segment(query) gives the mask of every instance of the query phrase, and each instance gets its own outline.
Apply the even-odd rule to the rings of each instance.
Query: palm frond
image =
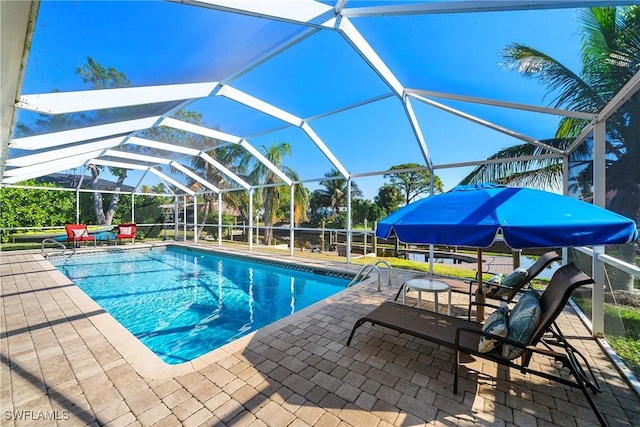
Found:
[[[489,160],[501,159],[505,162],[487,164],[478,166],[459,183],[464,184],[470,184],[486,182],[496,182],[506,184],[517,185],[526,182],[531,184],[540,182],[546,186],[554,186],[561,182],[562,168],[556,167],[561,164],[561,159],[555,158],[548,159],[540,158],[532,160],[518,160],[518,158],[537,156],[550,153],[545,148],[531,144],[526,143],[506,148],[491,156]],[[557,138],[542,141],[548,145],[563,149],[567,148],[571,141],[570,139]],[[537,173],[541,174],[539,178],[533,177]],[[558,173],[558,177],[551,176]]]
[[[598,111],[592,107],[596,105],[601,107],[605,103],[594,90],[579,76],[556,60],[540,51],[523,44],[513,43],[502,50],[501,54],[503,59],[500,65],[507,69],[516,70],[522,75],[529,78],[537,78],[539,82],[545,85],[550,93],[557,93],[556,98],[551,103],[555,108],[572,107],[577,103],[586,111]]]

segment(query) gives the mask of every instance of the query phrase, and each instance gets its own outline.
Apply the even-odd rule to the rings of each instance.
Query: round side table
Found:
[[[403,285],[402,303],[405,304],[406,293],[408,289],[413,289],[418,291],[418,308],[420,307],[421,299],[421,291],[432,292],[434,295],[434,304],[435,312],[438,312],[438,293],[447,291],[448,295],[447,315],[450,315],[451,311],[451,287],[446,283],[437,279],[427,278],[413,278],[406,281]]]

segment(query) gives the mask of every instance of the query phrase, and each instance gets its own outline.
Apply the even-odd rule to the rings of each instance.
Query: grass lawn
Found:
[[[605,302],[605,317],[604,322],[606,339],[619,356],[624,360],[635,375],[640,377],[640,310],[636,308],[623,306],[616,306]],[[591,313],[592,305],[591,300],[585,299],[574,298],[574,302],[579,306],[584,313]]]

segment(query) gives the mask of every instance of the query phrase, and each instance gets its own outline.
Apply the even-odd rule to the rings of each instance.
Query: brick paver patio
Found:
[[[393,270],[391,289],[383,279],[383,292],[376,292],[377,279],[371,279],[185,365],[171,366],[164,365],[37,253],[1,253],[2,302],[0,306],[1,338],[0,405],[2,409],[2,425],[217,426],[379,426],[448,425],[587,426],[598,422],[580,391],[488,363],[470,360],[462,370],[461,389],[457,395],[452,392],[452,351],[380,327],[361,326],[350,348],[344,345],[355,320],[385,299],[392,298],[400,285],[413,273]],[[640,425],[640,399],[626,383],[572,310],[567,309],[560,319],[562,329],[593,363],[605,391],[594,398],[611,425]],[[454,294],[454,314],[462,314],[466,306],[463,296]],[[423,307],[433,308],[430,293],[422,293]],[[334,263],[329,268],[356,269],[360,267]]]

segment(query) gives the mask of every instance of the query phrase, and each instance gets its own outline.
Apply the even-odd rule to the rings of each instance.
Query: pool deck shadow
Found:
[[[459,394],[452,394],[453,352],[428,342],[379,327],[361,326],[349,348],[345,342],[356,320],[383,301],[394,297],[400,284],[417,273],[393,269],[391,288],[384,283],[379,293],[375,277],[181,366],[165,364],[46,261],[38,252],[2,252],[0,262],[2,301],[0,308],[0,400],[4,425],[52,425],[51,418],[59,425],[232,426],[309,426],[504,425],[595,425],[597,421],[581,391],[481,361],[465,358]],[[605,391],[594,398],[611,425],[640,425],[640,401],[571,308],[567,308],[558,320],[561,328],[592,363]],[[293,262],[357,272],[361,266],[297,258]],[[464,315],[467,303],[464,295],[454,293],[453,314]],[[433,309],[433,296],[422,293],[422,307]],[[408,304],[417,301],[409,292]],[[543,366],[547,361],[542,359],[533,361]]]

